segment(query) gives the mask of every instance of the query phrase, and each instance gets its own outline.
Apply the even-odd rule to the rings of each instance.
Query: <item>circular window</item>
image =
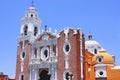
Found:
[[[101,72],[100,70],[99,75],[101,75],[102,77],[103,74],[102,70]]]
[[[99,63],[103,61],[103,57],[102,56],[98,56],[97,58],[97,62],[99,62]]]
[[[102,59],[100,58],[97,59],[99,60],[97,61],[102,62]]]

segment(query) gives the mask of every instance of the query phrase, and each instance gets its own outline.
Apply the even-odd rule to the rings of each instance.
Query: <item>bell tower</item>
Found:
[[[40,31],[39,25],[40,27],[41,22],[38,17],[38,15],[37,11],[34,6],[33,3],[32,4],[28,9],[26,12],[24,17],[22,18],[21,23],[22,24],[21,29],[21,33],[20,31],[21,36],[28,36],[28,35],[32,36],[36,36],[40,33],[39,29]]]
[[[31,49],[30,51],[31,47],[32,42],[33,43],[40,33],[40,28],[41,20],[39,20],[37,11],[34,6],[33,3],[33,1],[30,7],[29,7],[25,13],[25,15],[21,20],[21,25],[20,36],[18,38],[17,54],[16,70],[16,75],[15,79],[18,80],[29,80],[29,69],[30,57]]]

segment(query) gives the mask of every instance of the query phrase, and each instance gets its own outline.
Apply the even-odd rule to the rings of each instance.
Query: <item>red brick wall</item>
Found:
[[[22,43],[20,44],[19,45],[17,48],[17,54],[16,67],[16,74],[15,79],[18,80],[19,80],[19,77],[21,69],[19,68],[21,67],[20,63],[21,65],[20,56],[22,49],[21,45],[22,47]]]
[[[73,80],[80,80],[81,77],[80,72],[80,68],[81,70],[80,65],[81,67],[80,62],[80,33],[78,29],[78,34],[74,34],[76,35],[72,34],[75,32],[71,29],[70,28],[69,35],[69,40],[71,47],[71,49],[69,55],[69,71],[73,74],[74,78]],[[65,59],[63,50],[64,42],[65,39],[64,32],[61,32],[60,37],[58,41],[58,46],[59,44],[58,49],[58,80],[63,80],[63,74],[65,70]]]
[[[25,52],[24,65],[23,70],[24,78],[25,80],[29,80],[29,64],[30,50],[30,45],[28,41],[25,41],[25,50],[26,54]],[[19,77],[21,73],[21,61],[20,57],[22,52],[22,46],[21,48],[22,45],[21,44],[19,45],[17,51],[18,49],[17,53],[17,57],[16,68],[16,75],[15,79],[18,80],[19,80]]]
[[[63,75],[65,68],[64,55],[63,48],[64,42],[63,44],[64,40],[64,32],[62,32],[58,41],[58,80],[63,80]]]

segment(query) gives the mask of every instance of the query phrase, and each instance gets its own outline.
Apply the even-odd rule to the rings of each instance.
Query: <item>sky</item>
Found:
[[[55,28],[56,29],[57,29],[59,33],[62,29],[67,27],[78,28],[82,29],[85,35],[85,39],[88,40],[88,38],[87,37],[90,32],[93,36],[93,39],[99,42],[107,52],[115,56],[116,58],[116,65],[120,65],[120,51],[119,53],[120,47],[119,48],[120,42],[120,0],[33,0],[34,1],[34,5],[38,12],[40,20],[41,18],[42,24],[40,27],[41,30],[45,28],[43,27],[46,25],[51,28],[54,33]],[[25,12],[31,4],[32,0],[2,0],[0,2],[0,28],[0,72],[3,72],[9,76],[9,77],[14,78],[15,74],[16,66],[17,44],[18,46],[17,38],[18,38],[20,34],[21,22],[20,22],[22,17],[24,17],[25,13]]]

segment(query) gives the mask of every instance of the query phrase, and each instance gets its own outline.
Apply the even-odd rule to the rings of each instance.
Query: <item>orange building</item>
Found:
[[[85,80],[119,80],[120,78],[119,73],[120,75],[120,66],[116,66],[115,63],[115,57],[106,52],[100,45],[99,43],[93,40],[92,39],[92,35],[89,35],[89,39],[90,40],[86,41],[86,45],[85,58]],[[101,48],[102,49],[97,49],[97,47]],[[99,50],[99,52],[96,51]],[[88,47],[89,45],[89,49]]]

